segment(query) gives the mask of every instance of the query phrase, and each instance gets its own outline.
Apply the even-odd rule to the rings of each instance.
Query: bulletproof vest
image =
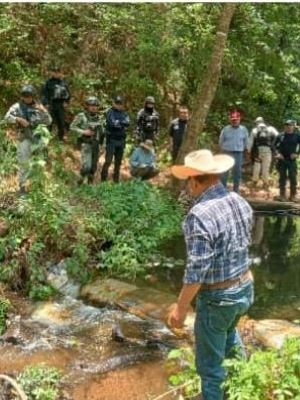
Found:
[[[35,128],[44,121],[43,120],[43,119],[40,111],[34,108],[34,104],[32,105],[28,105],[22,102],[20,102],[19,105],[23,118],[27,120],[30,124],[30,127],[34,129]]]
[[[152,132],[156,130],[157,129],[158,119],[158,115],[156,111],[154,109],[151,115],[150,113],[149,113],[144,110],[143,109],[141,121],[142,123],[142,127],[143,131],[148,132]]]
[[[53,96],[53,100],[67,100],[68,98],[68,92],[66,86],[62,83],[60,84],[56,84],[54,85]]]
[[[272,137],[269,132],[267,127],[263,128],[260,128],[257,133],[255,140],[256,142],[256,146],[261,147],[259,146],[264,146],[271,147],[272,143]]]
[[[84,114],[85,116],[88,127],[87,128],[95,132],[95,136],[91,138],[98,141],[100,141],[100,140],[104,133],[103,132],[100,116],[97,113],[93,114],[85,112]]]

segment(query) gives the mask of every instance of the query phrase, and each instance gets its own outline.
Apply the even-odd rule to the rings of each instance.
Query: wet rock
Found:
[[[9,230],[9,226],[6,220],[2,218],[0,220],[0,237],[4,237],[8,234]]]
[[[300,337],[300,326],[297,325],[284,320],[263,320],[259,321],[255,321],[253,325],[253,333],[256,340],[257,340],[266,347],[281,348],[285,340],[290,337]]]
[[[83,287],[81,293],[81,297],[101,306],[109,304],[115,305],[142,318],[150,317],[158,320],[165,321],[170,305],[176,302],[177,298],[175,295],[151,288],[139,288],[133,285],[112,279],[106,280],[98,280]]]
[[[134,285],[123,282],[114,279],[110,279],[104,280],[98,279],[91,283],[84,286],[81,290],[80,294],[82,298],[87,300],[100,306],[105,306],[109,304],[116,304],[120,302],[124,297],[136,291],[137,287]]]
[[[31,319],[46,325],[53,325],[51,324],[60,325],[65,325],[70,323],[70,319],[71,315],[70,312],[64,305],[56,303],[47,302],[38,306],[31,316]]]
[[[47,282],[59,292],[62,294],[75,298],[79,295],[79,287],[81,286],[68,277],[67,270],[64,260],[61,260],[58,264],[52,265],[47,266]]]
[[[3,343],[9,343],[13,345],[16,345],[23,344],[23,339],[20,332],[21,317],[19,314],[8,320],[6,332],[0,337],[0,342]]]
[[[109,359],[101,361],[97,363],[85,363],[81,362],[75,364],[75,368],[79,369],[85,372],[92,373],[102,374],[119,368],[123,368],[134,364],[138,362],[152,360],[158,356],[149,351],[142,350],[132,354],[126,354],[118,356],[115,356]]]

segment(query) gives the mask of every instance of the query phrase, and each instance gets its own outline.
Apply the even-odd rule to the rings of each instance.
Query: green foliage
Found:
[[[291,399],[296,400],[300,400],[300,341],[298,337],[293,339],[288,339],[280,350],[271,349],[267,350],[258,350],[253,353],[248,360],[235,359],[225,360],[224,365],[228,371],[228,376],[225,382],[225,388],[228,400],[287,400]],[[176,360],[181,369],[169,377],[170,381],[172,385],[178,386],[187,385],[184,389],[185,398],[195,395],[198,391],[199,387],[199,382],[195,367],[195,361],[192,349],[177,349],[170,352],[168,358],[170,360]]]
[[[57,400],[59,397],[59,382],[61,378],[60,372],[55,368],[46,366],[47,365],[43,365],[29,366],[17,377],[17,381],[21,386],[27,396],[28,396],[28,400]]]
[[[194,352],[191,348],[182,348],[180,349],[175,349],[170,351],[168,355],[168,362],[170,366],[172,362],[175,363],[177,371],[176,373],[172,374],[169,378],[170,383],[174,386],[179,386],[183,388],[182,391],[186,399],[195,396],[200,393],[201,382],[199,377],[196,372]]]
[[[57,145],[48,151],[52,166],[45,169],[45,164],[38,157],[33,160],[31,167],[29,192],[25,199],[19,199],[18,209],[13,214],[6,212],[5,216],[10,222],[10,229],[8,235],[0,239],[0,253],[3,262],[0,274],[0,279],[11,284],[15,288],[25,287],[31,298],[38,300],[44,300],[54,294],[53,287],[46,285],[46,262],[59,262],[64,257],[70,276],[82,282],[86,282],[99,271],[114,276],[132,279],[144,273],[147,261],[160,246],[161,242],[179,233],[182,216],[181,208],[168,193],[149,184],[135,180],[118,184],[106,183],[90,186],[75,187],[70,183],[72,173],[64,169],[61,160],[65,156]]]
[[[215,36],[215,26],[221,8],[220,4],[153,3],[127,4],[52,4],[48,3],[34,4],[8,4],[2,4],[0,11],[1,38],[0,49],[2,57],[0,64],[1,80],[0,90],[1,98],[0,108],[5,109],[15,100],[21,83],[31,81],[39,88],[47,76],[49,65],[56,61],[62,65],[71,84],[72,96],[72,108],[76,111],[81,107],[83,99],[87,94],[98,93],[104,109],[108,107],[114,94],[123,93],[126,97],[129,110],[135,113],[142,106],[145,96],[151,94],[155,95],[162,120],[162,131],[175,115],[177,103],[184,103],[191,107],[195,93],[204,77],[206,63],[209,58]],[[271,123],[279,128],[285,116],[300,119],[299,108],[300,103],[299,45],[300,32],[298,21],[300,14],[299,7],[294,4],[267,3],[263,4],[241,3],[237,8],[232,22],[218,90],[208,118],[206,130],[215,139],[221,127],[227,120],[227,109],[232,106],[238,106],[244,110],[246,124],[252,125],[254,118],[261,114]]]
[[[1,125],[0,128],[0,160],[1,158],[0,167],[0,180],[2,181],[3,178],[8,175],[15,172],[16,170],[16,146],[12,141],[7,138],[5,131]],[[0,194],[3,190],[3,188],[0,182]]]
[[[0,335],[1,335],[5,332],[6,326],[6,321],[7,313],[9,310],[11,306],[11,305],[8,299],[0,297]]]
[[[229,396],[229,400],[262,400],[260,399],[270,400],[274,399],[279,400],[300,399],[300,339],[291,339],[286,341],[281,350],[258,351],[252,354],[248,362],[242,360],[238,361],[227,361],[226,364],[229,370],[229,376],[226,382],[226,389]]]
[[[97,223],[97,211],[92,222],[90,217],[90,228],[107,241],[111,241],[113,246],[107,251],[99,251],[98,256],[111,275],[115,275],[130,278],[134,278],[145,270],[144,265],[154,250],[158,248],[161,242],[171,237],[179,232],[182,213],[175,201],[164,191],[144,182],[134,180],[116,185],[109,183],[79,189],[78,194],[84,203],[87,199],[94,200],[100,199],[100,218]]]
[[[52,287],[48,285],[32,285],[29,292],[29,297],[34,300],[37,301],[43,301],[48,300],[48,299],[56,294],[56,290]]]

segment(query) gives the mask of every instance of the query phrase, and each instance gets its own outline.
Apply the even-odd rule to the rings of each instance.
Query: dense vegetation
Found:
[[[287,400],[291,399],[296,400],[300,399],[300,338],[296,339],[289,339],[280,350],[260,350],[253,353],[248,360],[226,360],[225,362],[228,369],[228,377],[225,383],[225,387],[228,400]],[[174,350],[169,353],[169,363],[175,361],[181,365],[180,369],[169,378],[172,385],[179,386],[183,386],[183,390],[184,398],[189,398],[199,392],[199,378],[196,373],[194,355],[192,349],[182,349]]]
[[[136,112],[143,102],[145,95],[152,94],[156,97],[164,126],[174,114],[176,103],[185,103],[191,106],[197,88],[204,76],[205,66],[211,51],[221,4],[61,4],[1,4],[0,13],[1,39],[0,44],[1,57],[0,68],[1,75],[0,90],[2,111],[15,100],[21,82],[32,81],[40,86],[45,78],[49,65],[56,61],[63,65],[74,95],[71,108],[77,109],[86,93],[96,93],[101,97],[104,108],[108,105],[113,94],[120,92],[126,95],[129,110]],[[300,10],[297,4],[260,4],[240,3],[232,20],[222,72],[215,100],[209,114],[206,130],[216,135],[226,119],[226,112],[230,106],[237,105],[244,111],[246,123],[250,124],[257,115],[264,115],[268,121],[280,127],[284,117],[291,116],[298,118],[300,77],[299,70],[299,45],[300,27],[298,23]]]
[[[146,264],[164,240],[180,232],[182,213],[180,206],[162,189],[140,181],[129,181],[116,185],[109,183],[98,185],[77,187],[75,171],[65,169],[64,161],[69,157],[74,156],[71,151],[56,144],[52,144],[49,154],[49,165],[46,170],[43,160],[33,159],[31,166],[31,185],[29,194],[25,200],[14,200],[14,204],[3,210],[0,214],[10,224],[9,233],[0,240],[0,255],[2,263],[0,274],[0,280],[11,283],[16,288],[25,287],[33,298],[45,298],[52,294],[52,290],[44,285],[47,264],[60,262],[64,258],[71,276],[84,282],[94,274],[101,272],[120,277],[131,278],[144,273]],[[13,144],[4,151],[7,141],[2,130],[1,137],[3,161],[2,182],[2,192],[10,190],[5,185],[8,171],[14,171],[15,151]]]
[[[3,297],[0,297],[0,334],[1,336],[4,332],[6,328],[6,322],[7,314],[10,308],[10,304],[9,300]]]

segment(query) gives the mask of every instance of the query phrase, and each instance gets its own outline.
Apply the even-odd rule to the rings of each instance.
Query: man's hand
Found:
[[[274,157],[279,160],[284,160],[284,159],[283,155],[279,153],[280,154],[278,154]]]
[[[29,121],[28,121],[25,119],[20,117],[16,117],[16,122],[20,125],[25,128],[29,126],[30,125]]]
[[[94,135],[95,133],[93,130],[87,129],[83,131],[83,135],[88,136],[89,136],[89,137]]]
[[[171,328],[182,328],[187,314],[188,309],[181,309],[179,308],[177,303],[174,304],[170,306],[170,311],[167,318],[167,325]]]
[[[290,156],[291,160],[293,160],[297,159],[298,155],[296,153],[292,153]]]
[[[35,109],[36,109],[43,112],[47,112],[47,110],[43,104],[39,103],[37,104],[35,104]]]

